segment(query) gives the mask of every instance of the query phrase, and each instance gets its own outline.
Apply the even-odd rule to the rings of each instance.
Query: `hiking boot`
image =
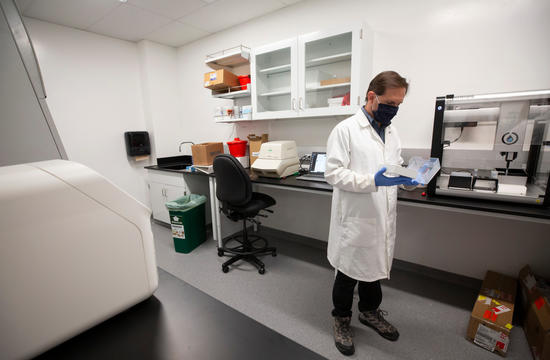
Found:
[[[360,313],[358,318],[361,323],[372,328],[376,331],[383,337],[391,341],[395,341],[399,338],[399,334],[396,328],[383,318],[389,314],[386,311],[379,309],[371,311],[368,311]]]
[[[351,317],[335,317],[334,330],[334,336],[335,344],[338,350],[344,355],[348,356],[354,354],[355,350],[352,337],[353,337],[351,326],[350,328]]]

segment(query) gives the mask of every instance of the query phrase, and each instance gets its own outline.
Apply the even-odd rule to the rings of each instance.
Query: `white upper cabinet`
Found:
[[[297,117],[298,80],[298,73],[296,65],[298,61],[297,46],[297,39],[294,38],[254,49],[251,61],[251,74],[253,119],[267,119]]]
[[[360,101],[358,86],[360,82],[360,65],[361,30],[355,31],[351,29],[343,32],[317,33],[310,34],[299,37],[299,109],[302,116],[339,115],[354,114],[359,107]]]
[[[355,113],[362,104],[371,70],[372,50],[370,33],[358,26],[354,28],[340,29],[335,31],[315,32],[282,42],[252,50],[251,70],[252,74],[252,100],[254,112],[254,119],[267,119],[301,117],[347,115]]]

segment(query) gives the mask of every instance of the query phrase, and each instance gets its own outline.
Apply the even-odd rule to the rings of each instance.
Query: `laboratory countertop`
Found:
[[[541,206],[532,206],[515,203],[471,199],[447,196],[432,196],[422,195],[427,189],[416,189],[411,191],[399,190],[398,197],[398,202],[407,202],[430,206],[440,206],[468,210],[489,212],[492,213],[526,217],[546,220],[550,220],[550,208],[545,208]],[[263,184],[325,192],[332,192],[332,186],[326,183],[320,182],[297,180],[295,175],[284,179],[279,179],[260,177],[252,173],[247,169],[250,175],[253,183]],[[191,172],[184,170],[180,170],[166,169],[155,165],[144,167],[148,169],[173,172],[192,175],[207,176],[215,176],[212,174],[207,174],[200,172]]]

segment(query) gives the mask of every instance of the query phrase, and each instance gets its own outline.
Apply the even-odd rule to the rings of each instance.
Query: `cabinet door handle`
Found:
[[[357,99],[357,105],[360,105],[360,96],[358,96]]]
[[[293,98],[292,98],[291,103],[291,110],[296,110],[296,104],[295,104],[296,102],[295,100],[297,99]]]
[[[301,96],[299,99],[299,106],[300,110],[304,110],[303,103],[303,99]]]

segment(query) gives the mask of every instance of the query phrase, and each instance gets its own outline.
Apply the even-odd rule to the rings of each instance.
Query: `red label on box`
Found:
[[[541,309],[541,307],[543,307],[545,303],[544,298],[541,296],[535,300],[535,304],[537,308],[537,309]]]
[[[490,310],[486,310],[483,315],[483,316],[485,319],[489,319],[494,322],[496,322],[497,318],[497,314]]]

